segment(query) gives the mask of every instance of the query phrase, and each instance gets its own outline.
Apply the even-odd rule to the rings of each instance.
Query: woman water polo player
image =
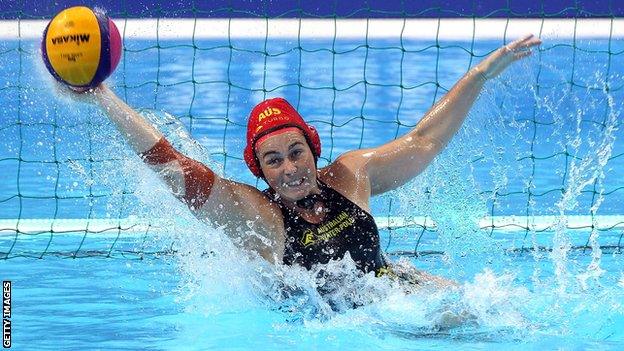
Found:
[[[412,131],[401,137],[379,147],[346,152],[325,168],[317,169],[317,160],[321,153],[321,143],[317,133],[286,100],[279,98],[265,100],[253,108],[249,117],[244,158],[252,173],[266,181],[270,188],[262,192],[251,186],[220,177],[206,166],[181,154],[164,138],[162,134],[103,84],[87,93],[99,104],[131,146],[154,171],[159,174],[172,191],[199,218],[220,227],[245,248],[256,252],[269,262],[303,266],[307,268],[341,259],[348,253],[361,272],[381,275],[392,271],[380,248],[378,229],[370,213],[369,197],[397,188],[417,176],[445,147],[460,127],[487,80],[497,76],[513,62],[531,54],[531,48],[542,43],[538,38],[530,35],[500,48],[484,59],[457,82],[452,89],[431,108]],[[247,235],[250,223],[255,233],[262,237]],[[422,274],[421,279],[445,280]]]

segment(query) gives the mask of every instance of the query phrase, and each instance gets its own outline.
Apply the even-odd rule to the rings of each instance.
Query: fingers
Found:
[[[530,47],[536,46],[541,44],[542,43],[541,39],[538,38],[533,36],[534,35],[530,35],[530,37],[522,43],[523,46]]]
[[[72,87],[54,80],[53,86],[55,93],[59,96],[65,99],[76,102],[88,103],[91,104],[95,102],[96,88],[89,89]]]
[[[514,59],[518,60],[531,55],[532,53],[532,51],[528,50],[529,51],[525,51],[516,53],[515,52]]]
[[[543,42],[539,38],[535,37],[532,33],[524,37],[514,41],[507,45],[508,49],[515,52],[528,50],[533,47],[541,44]]]
[[[541,44],[541,40],[533,35],[531,33],[500,48],[486,58],[479,64],[484,76],[489,79],[497,76],[508,67],[511,63],[515,61],[531,55],[532,53],[531,49],[536,46]]]
[[[526,43],[526,42],[531,40],[531,39],[535,38],[533,34],[529,34],[513,42],[514,43]]]
[[[531,55],[532,51],[531,50],[532,48],[541,44],[542,42],[539,38],[535,37],[532,33],[523,37],[512,42],[505,46],[505,53],[513,58],[513,60],[518,60]]]
[[[54,81],[54,89],[57,95],[72,99],[74,94],[75,95],[77,94],[72,90],[65,84],[61,83],[57,81]]]

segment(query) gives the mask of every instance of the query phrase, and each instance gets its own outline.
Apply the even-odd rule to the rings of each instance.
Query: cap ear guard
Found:
[[[248,167],[254,176],[261,178],[265,178],[264,177],[261,170],[259,162],[255,153],[250,145],[249,144],[245,147],[244,152],[244,159]]]
[[[308,140],[309,145],[314,155],[317,159],[320,157],[321,153],[321,146],[320,137],[315,127],[308,125],[309,130],[309,134],[304,132],[304,134]]]

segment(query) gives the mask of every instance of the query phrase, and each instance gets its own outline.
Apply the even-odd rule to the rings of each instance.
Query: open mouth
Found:
[[[296,187],[300,186],[304,183],[305,179],[305,177],[303,177],[298,180],[283,183],[282,186],[286,188],[292,187]]]

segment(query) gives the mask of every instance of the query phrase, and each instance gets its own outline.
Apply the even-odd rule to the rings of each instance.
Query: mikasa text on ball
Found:
[[[120,60],[122,46],[119,31],[113,22],[103,12],[85,7],[79,6],[66,9],[57,14],[50,22],[44,31],[42,43],[42,52],[43,60],[47,68],[56,79],[75,88],[93,88],[102,82],[113,72]]]

